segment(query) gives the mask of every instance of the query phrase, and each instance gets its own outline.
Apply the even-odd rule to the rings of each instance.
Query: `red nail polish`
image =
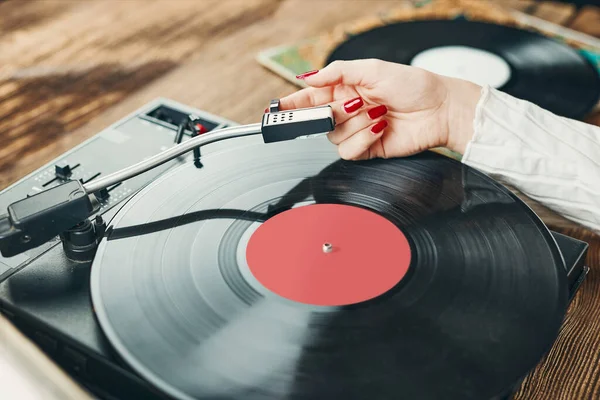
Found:
[[[357,97],[344,103],[343,107],[346,113],[351,113],[357,110],[362,107],[364,103],[361,97]]]
[[[266,107],[264,110],[264,113],[268,113],[269,111],[268,107],[267,109]]]
[[[312,70],[314,71],[309,71],[296,76],[297,79],[305,79],[305,78],[315,74],[320,71],[318,70]]]
[[[379,133],[388,126],[388,122],[385,120],[383,120],[378,122],[372,126],[371,131],[373,134],[377,134]]]
[[[380,105],[378,106],[373,108],[368,111],[368,115],[370,119],[375,119],[384,115],[387,113],[387,107],[384,105]]]

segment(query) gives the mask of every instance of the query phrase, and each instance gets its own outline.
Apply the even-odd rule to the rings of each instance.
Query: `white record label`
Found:
[[[511,73],[509,65],[504,59],[499,56],[487,51],[470,47],[462,46],[443,46],[429,49],[417,54],[412,60],[410,64],[437,74],[461,79],[470,81],[482,86],[486,84],[494,88],[498,88],[504,85],[510,79]]]

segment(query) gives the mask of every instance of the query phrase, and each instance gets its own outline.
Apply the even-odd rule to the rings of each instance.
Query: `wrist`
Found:
[[[451,150],[463,155],[468,144],[472,139],[474,134],[474,122],[477,106],[481,97],[482,89],[480,86],[468,81],[446,77],[442,77],[442,81],[447,90],[446,111],[447,125],[448,127],[446,147]]]

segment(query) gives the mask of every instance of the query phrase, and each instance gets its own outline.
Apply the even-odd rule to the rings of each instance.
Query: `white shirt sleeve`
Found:
[[[489,87],[484,87],[478,104],[474,121],[474,136],[467,146],[461,162],[483,172],[501,182],[512,186],[531,198],[569,219],[600,233],[600,127],[558,116],[529,102],[515,98],[505,93]]]

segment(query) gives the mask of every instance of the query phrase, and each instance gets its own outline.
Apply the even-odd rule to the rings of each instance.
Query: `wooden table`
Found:
[[[269,100],[293,92],[296,88],[258,65],[253,58],[259,50],[319,34],[336,24],[378,12],[399,4],[384,0],[369,1],[264,0],[91,1],[87,2],[47,1],[0,1],[0,189],[8,185],[96,133],[108,125],[158,96],[167,97],[243,123],[257,122]],[[558,339],[545,360],[529,375],[516,395],[516,399],[583,399],[600,398],[600,238],[544,211],[541,216],[552,228],[589,242],[591,246],[587,262],[591,269],[590,274],[573,301]],[[545,19],[600,37],[600,8],[590,6],[577,11],[573,5],[554,2],[539,3],[532,0],[503,0],[519,8]],[[28,346],[22,337],[12,334],[11,347],[18,350]],[[0,326],[10,330],[8,323],[0,318]]]

